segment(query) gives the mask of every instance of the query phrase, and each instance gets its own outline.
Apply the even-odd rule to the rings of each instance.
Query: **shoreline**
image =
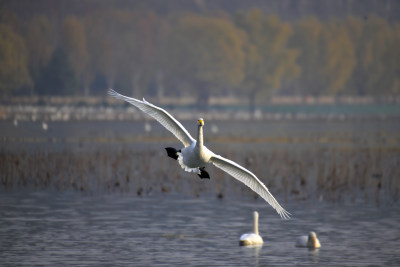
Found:
[[[331,120],[364,119],[400,119],[400,105],[387,104],[383,105],[363,105],[272,105],[261,107],[257,107],[253,112],[244,107],[224,106],[211,106],[206,110],[190,109],[184,106],[172,107],[167,106],[164,108],[180,121],[191,120],[195,120],[199,117],[207,118],[207,120],[241,120],[315,120],[322,119]],[[0,105],[0,120],[6,121],[10,120],[25,121],[99,121],[140,121],[150,118],[132,106],[123,105],[115,106],[65,106],[48,105],[44,106],[38,105]]]

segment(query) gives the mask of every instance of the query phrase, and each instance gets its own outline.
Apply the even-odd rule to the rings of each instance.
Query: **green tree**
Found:
[[[29,54],[29,62],[30,72],[36,84],[36,82],[40,79],[44,69],[50,61],[53,53],[55,49],[55,31],[53,26],[45,16],[41,15],[39,16],[35,16],[29,24],[27,31],[26,42]]]
[[[296,60],[299,55],[299,51],[288,47],[288,41],[293,32],[291,26],[287,23],[282,22],[277,16],[266,16],[259,10],[253,10],[245,14],[238,14],[235,19],[236,24],[247,33],[247,42],[245,47],[246,55],[245,71],[243,86],[249,96],[251,109],[254,109],[256,99],[268,97],[277,92],[281,88],[284,83],[288,83],[300,74],[301,70]]]
[[[121,34],[121,46],[126,53],[121,58],[121,63],[123,67],[121,70],[130,85],[132,95],[139,97],[143,95],[149,83],[149,81],[155,72],[155,65],[157,53],[157,31],[160,21],[153,11],[145,10],[138,12],[132,12],[128,15],[131,19],[128,30]]]
[[[388,89],[391,91],[386,92],[393,95],[400,95],[400,48],[399,50],[400,44],[400,23],[396,23],[393,28],[393,32],[388,55],[391,55],[390,62],[388,67],[391,71],[390,82]]]
[[[200,104],[206,104],[211,93],[217,93],[224,89],[234,87],[240,84],[243,78],[244,57],[242,32],[238,31],[230,21],[224,19],[209,17],[203,17],[195,15],[186,15],[178,19],[177,23],[172,28],[166,42],[166,52],[165,63],[168,67],[166,76],[178,78],[175,82],[177,90],[181,90],[179,83],[190,85],[192,89],[197,90],[200,96]]]
[[[0,91],[4,94],[10,94],[20,89],[32,87],[32,82],[28,68],[28,55],[24,39],[18,34],[13,31],[11,27],[0,23]]]
[[[80,20],[75,17],[67,17],[64,21],[62,29],[61,42],[61,46],[64,52],[67,57],[68,62],[74,72],[75,78],[77,82],[78,86],[82,88],[85,95],[89,95],[89,88],[90,84],[93,79],[93,73],[89,69],[88,63],[89,61],[89,55],[87,51],[85,30],[83,24]],[[71,88],[72,92],[76,93],[76,89]]]
[[[336,95],[346,91],[346,85],[352,74],[356,62],[354,45],[346,28],[343,22],[331,21],[325,28],[325,30],[322,34],[322,59],[320,69],[321,79],[323,83],[322,87],[320,88],[321,92]]]
[[[366,20],[350,17],[346,20],[352,39],[356,46],[357,56],[357,64],[351,80],[349,84],[358,95],[375,95],[388,94],[399,91],[399,64],[400,58],[398,49],[400,45],[399,40],[398,24],[392,28],[384,19],[372,16]]]
[[[318,94],[323,82],[320,77],[321,56],[322,52],[321,47],[321,36],[325,26],[315,17],[311,17],[295,23],[294,33],[290,42],[290,46],[300,50],[300,54],[298,60],[298,64],[301,66],[302,72],[298,79],[298,90],[300,94]]]
[[[139,53],[141,52],[134,49],[136,38],[133,27],[133,12],[128,10],[112,10],[105,15],[104,27],[106,42],[106,48],[109,52],[108,67],[105,68],[107,72],[108,80],[112,82],[112,86],[116,84],[122,87],[127,93],[132,94],[132,78],[136,74],[133,73],[133,66],[137,64],[134,60],[134,52]]]
[[[317,19],[313,17],[302,20],[296,23],[295,32],[291,40],[291,46],[300,50],[300,54],[298,62],[302,69],[302,74],[298,80],[298,85],[300,93],[313,95],[328,94],[336,95],[342,93],[346,90],[346,85],[352,74],[356,62],[355,55],[355,49],[346,26],[342,23],[337,21],[333,21],[323,24]]]
[[[347,85],[349,89],[348,91],[350,94],[361,95],[365,95],[365,86],[364,82],[365,80],[364,76],[365,74],[362,66],[362,62],[364,61],[363,57],[365,53],[365,49],[363,41],[364,37],[364,30],[365,24],[364,19],[355,17],[349,16],[346,21],[348,31],[353,42],[355,47],[355,51],[356,63],[351,77]]]
[[[43,95],[69,95],[74,92],[74,89],[78,86],[76,82],[74,70],[73,70],[68,61],[67,56],[62,48],[57,48],[52,55],[52,57],[47,65],[43,70],[42,74],[36,83],[36,90],[38,94]]]
[[[117,64],[115,58],[115,52],[113,48],[112,41],[108,31],[108,26],[110,23],[111,17],[108,11],[97,11],[89,14],[85,19],[87,42],[88,52],[89,56],[88,69],[94,75],[100,75],[106,78],[106,84],[108,88],[114,88],[117,70]]]
[[[100,73],[105,76],[109,87],[119,86],[128,90],[130,94],[138,97],[143,95],[156,71],[157,66],[158,46],[161,30],[162,21],[153,11],[147,10],[133,11],[116,9],[105,12],[95,12],[86,18],[87,32],[89,46],[94,48],[89,50],[90,58],[89,64],[94,71]]]
[[[2,24],[6,25],[11,28],[11,30],[15,33],[22,34],[23,32],[23,24],[21,20],[17,15],[17,14],[11,11],[7,6],[8,5],[4,5],[0,7],[0,24]]]

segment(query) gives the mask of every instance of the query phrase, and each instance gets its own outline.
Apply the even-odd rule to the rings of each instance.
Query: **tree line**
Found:
[[[151,10],[99,9],[74,16],[59,18],[38,14],[27,20],[19,17],[4,6],[0,12],[0,91],[2,95],[103,95],[106,88],[115,88],[124,93],[138,97],[146,95],[158,96],[169,95],[197,95],[201,101],[207,101],[210,95],[235,95],[249,98],[252,104],[276,94],[309,95],[348,95],[365,96],[399,95],[400,89],[400,22],[390,23],[376,16],[333,18],[323,22],[315,16],[289,22],[284,21],[276,15],[266,15],[260,10],[256,9],[231,15],[222,11],[209,14],[196,14],[188,12],[160,15]]]

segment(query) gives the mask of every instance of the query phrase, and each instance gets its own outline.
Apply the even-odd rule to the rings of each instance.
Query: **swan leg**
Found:
[[[178,159],[178,157],[177,153],[180,152],[181,152],[181,150],[177,150],[174,148],[169,147],[165,148],[167,152],[167,155],[172,158],[176,160]]]
[[[210,179],[210,177],[208,173],[208,172],[205,171],[205,167],[201,167],[200,169],[199,167],[200,172],[201,173],[197,175],[202,179]]]

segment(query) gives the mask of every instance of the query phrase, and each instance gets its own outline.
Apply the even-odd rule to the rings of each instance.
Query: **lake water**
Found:
[[[163,196],[139,197],[128,194],[90,194],[70,191],[56,192],[51,190],[35,191],[21,189],[0,193],[0,266],[58,266],[62,265],[101,266],[153,266],[157,265],[174,266],[355,266],[400,266],[400,208],[396,204],[379,208],[374,205],[356,203],[351,205],[337,204],[322,202],[296,202],[282,203],[285,208],[293,214],[293,219],[287,221],[281,220],[274,210],[261,200],[243,199],[239,200],[229,199],[218,200],[214,197],[204,197],[198,198],[173,195]],[[260,214],[260,233],[264,240],[264,245],[260,248],[239,247],[238,240],[240,235],[252,229],[252,210],[257,210]],[[294,247],[296,237],[307,233],[315,230],[322,245],[318,251]]]
[[[248,167],[264,180],[277,199],[293,216],[292,220],[284,221],[261,199],[254,199],[245,186],[208,168],[213,178],[209,181],[203,181],[184,172],[165,155],[163,147],[179,145],[177,141],[155,121],[148,121],[152,131],[145,132],[145,121],[87,122],[48,122],[48,129],[44,130],[41,122],[20,122],[15,127],[12,121],[0,121],[0,259],[0,266],[59,266],[70,265],[93,266],[379,266],[400,266],[400,208],[399,204],[400,126],[397,119],[391,119],[242,121],[238,124],[231,121],[208,121],[205,130],[207,145],[216,152],[245,164],[247,155],[254,160]],[[265,244],[260,248],[239,247],[238,242],[239,235],[252,230],[252,213],[256,209],[260,214],[260,232]],[[311,231],[316,232],[323,247],[319,251],[294,247],[296,238]],[[184,126],[193,134],[196,126],[192,121],[183,121]],[[223,200],[215,198],[223,188]]]

